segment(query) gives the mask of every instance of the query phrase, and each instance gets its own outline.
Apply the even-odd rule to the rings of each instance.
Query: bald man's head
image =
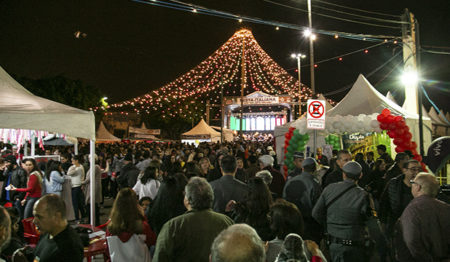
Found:
[[[263,243],[253,228],[245,224],[236,224],[221,232],[214,241],[211,250],[211,262],[265,262],[265,252]]]

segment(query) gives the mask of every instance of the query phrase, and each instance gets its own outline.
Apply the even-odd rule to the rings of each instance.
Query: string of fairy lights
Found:
[[[298,80],[293,77],[274,61],[259,45],[249,30],[243,29],[238,31],[223,45],[210,56],[188,72],[162,87],[141,96],[123,102],[109,105],[111,109],[130,109],[136,113],[150,113],[158,110],[163,118],[178,116],[182,117],[197,116],[204,113],[205,100],[209,100],[211,104],[220,104],[221,88],[224,88],[224,96],[239,96],[241,91],[241,75],[242,61],[244,61],[246,70],[246,87],[244,91],[244,96],[257,90],[273,95],[286,94],[298,100],[300,96],[302,103],[312,96],[311,90],[303,85],[301,95],[298,91]],[[244,59],[242,59],[242,52],[244,44]],[[94,108],[95,112],[100,108]]]

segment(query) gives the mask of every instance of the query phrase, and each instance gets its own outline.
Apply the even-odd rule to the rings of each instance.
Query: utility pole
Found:
[[[421,89],[420,78],[418,75],[420,63],[420,52],[419,25],[413,14],[406,8],[405,12],[402,16],[402,21],[407,23],[402,25],[403,58],[404,64],[404,73],[414,73],[417,77],[417,81],[410,81],[405,84],[405,101],[402,107],[411,113],[419,115],[419,143],[420,155],[424,156],[423,126],[422,98],[423,94]]]
[[[242,48],[241,67],[241,95],[240,100],[241,104],[240,111],[240,136],[243,141],[243,109],[244,91],[246,84],[246,75],[245,56],[245,38],[243,35],[242,42]]]
[[[308,15],[309,29],[311,33],[311,34],[309,37],[309,42],[310,62],[310,69],[311,83],[311,87],[313,95],[315,94],[315,85],[314,66],[314,51],[313,42],[314,40],[312,28],[312,21],[311,4],[311,0],[308,0]]]
[[[211,108],[210,102],[208,99],[206,102],[206,122],[209,126],[210,120],[210,106]]]

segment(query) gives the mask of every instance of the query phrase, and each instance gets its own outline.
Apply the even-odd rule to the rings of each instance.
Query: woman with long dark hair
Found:
[[[147,223],[142,209],[139,205],[136,194],[131,188],[125,188],[120,190],[114,202],[110,215],[110,221],[107,226],[107,231],[106,233],[108,241],[108,247],[110,250],[110,254],[117,252],[123,254],[118,250],[113,247],[110,247],[113,240],[112,236],[119,238],[121,242],[115,240],[115,244],[120,243],[124,244],[123,249],[130,249],[126,244],[129,240],[139,242],[143,238],[135,238],[134,235],[145,235],[145,245],[149,248],[156,243],[156,237]],[[122,251],[127,252],[127,250]]]
[[[64,177],[62,173],[63,169],[62,170],[61,162],[53,160],[49,160],[46,167],[44,183],[45,187],[45,194],[56,194],[61,197],[62,187],[62,186],[64,182]]]
[[[143,175],[137,182],[133,188],[133,189],[136,193],[140,199],[144,197],[149,197],[153,200],[156,196],[160,186],[160,182],[157,180],[158,172],[159,174],[159,170],[158,168],[153,166],[148,166],[145,170]]]
[[[273,239],[273,236],[270,227],[270,208],[272,204],[272,197],[268,187],[261,178],[257,177],[249,179],[248,185],[249,191],[247,196],[243,202],[233,203],[231,208],[231,218],[237,223],[245,223],[253,227],[263,241],[267,241]]]
[[[167,176],[161,184],[152,206],[151,207],[148,216],[149,221],[152,228],[157,235],[165,223],[172,218],[182,214],[186,211],[183,200],[184,200],[184,189],[187,183],[187,179],[183,173],[176,173],[175,175],[171,175]]]
[[[36,161],[33,159],[25,159],[24,162],[24,168],[28,175],[27,188],[15,188],[12,184],[10,189],[19,192],[26,192],[25,196],[21,203],[25,207],[24,214],[24,218],[32,217],[34,215],[32,214],[34,203],[42,196],[42,185],[43,179],[42,174],[37,165]]]

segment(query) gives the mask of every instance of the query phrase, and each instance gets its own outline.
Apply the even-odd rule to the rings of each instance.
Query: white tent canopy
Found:
[[[332,109],[333,107],[323,95],[324,94],[319,94],[317,99],[320,100],[325,100],[325,105],[326,111],[328,111]]]
[[[398,104],[394,97],[390,91],[388,91],[387,95],[386,93],[386,98],[390,100],[398,105]]]
[[[392,101],[387,98],[376,90],[368,81],[364,76],[360,74],[350,90],[347,94],[334,108],[327,112],[327,117],[339,115],[344,116],[348,115],[357,116],[361,114],[370,115],[376,113],[380,113],[384,108],[388,108],[394,115],[401,115],[407,118],[417,118],[418,116],[408,112]]]
[[[95,139],[95,129],[94,122],[95,118],[93,112],[81,110],[33,95],[10,76],[0,66],[0,88],[1,92],[0,101],[0,116],[1,128],[40,130],[64,134],[76,137],[91,139]]]
[[[220,132],[215,131],[212,127],[210,127],[202,118],[199,123],[197,125],[187,132],[183,133],[181,137],[183,139],[193,140],[204,139],[211,140],[211,142],[215,142],[220,141],[220,136],[221,136]]]
[[[95,161],[94,163],[95,145],[95,118],[93,112],[81,110],[46,99],[34,95],[18,83],[0,66],[0,128],[13,129],[20,129],[39,130],[64,134],[76,137],[90,139],[90,172],[94,175]],[[90,213],[92,226],[94,225],[95,219],[94,201],[91,201]],[[95,199],[95,179],[91,179],[90,189],[91,199]]]
[[[101,121],[99,125],[99,127],[96,133],[96,141],[99,142],[120,142],[121,140],[110,133],[106,128],[103,122]]]

